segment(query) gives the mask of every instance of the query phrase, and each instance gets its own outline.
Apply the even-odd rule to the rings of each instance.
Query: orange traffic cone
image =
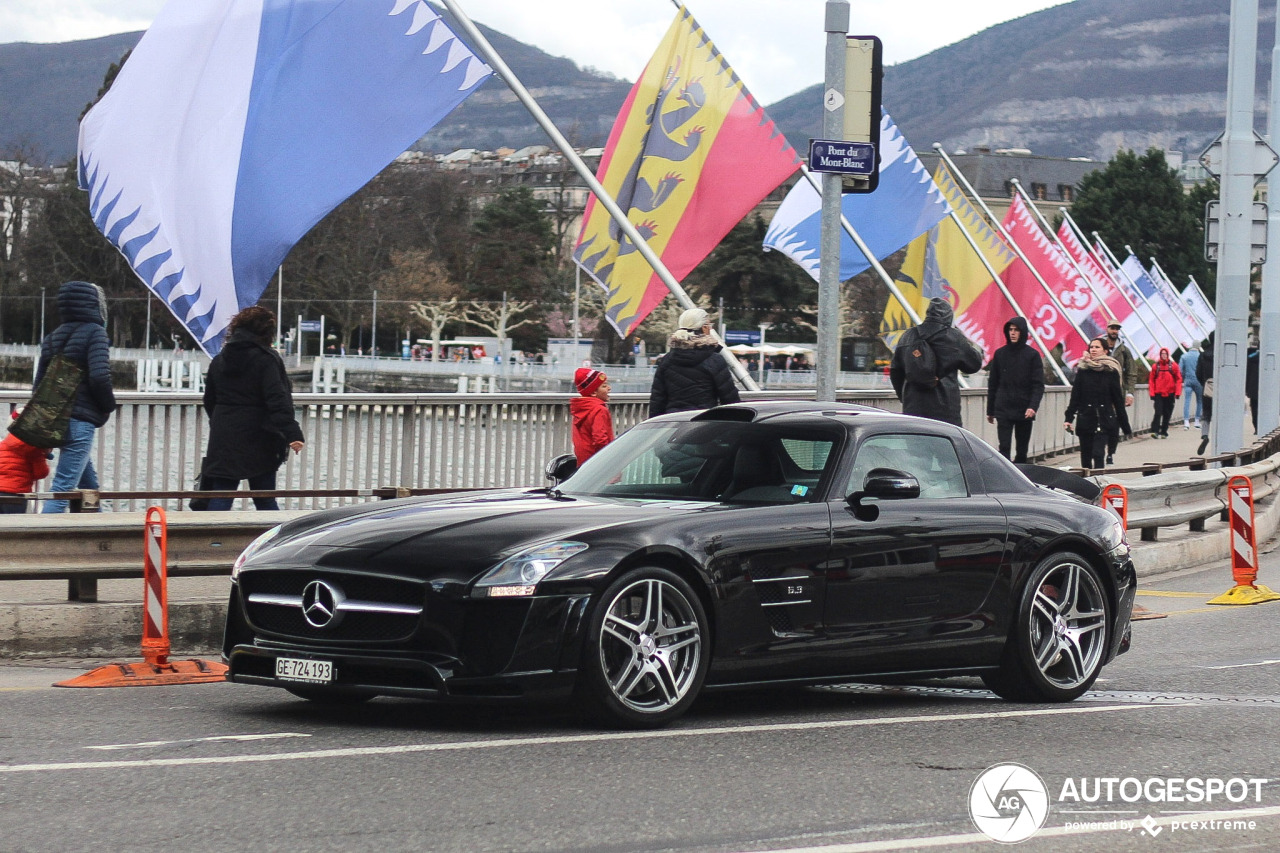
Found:
[[[163,508],[150,506],[147,511],[145,525],[144,566],[143,633],[141,644],[143,662],[110,664],[54,685],[60,687],[106,687],[149,686],[214,682],[224,681],[228,667],[220,662],[195,659],[176,661],[168,661],[170,649],[167,612],[167,522]]]

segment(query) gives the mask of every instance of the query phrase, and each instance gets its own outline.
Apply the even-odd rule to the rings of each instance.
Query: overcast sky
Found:
[[[582,66],[591,66],[628,80],[635,80],[675,14],[669,0],[458,0],[464,12],[474,20],[554,55],[569,57]],[[692,12],[753,93],[764,103],[774,102],[822,80],[823,70],[825,0],[688,0]],[[983,0],[977,4],[949,0],[851,0],[851,32],[879,36],[884,43],[886,64],[903,62],[955,42],[995,24],[1060,4],[1063,0]],[[64,42],[145,29],[165,0],[0,0],[0,42]]]

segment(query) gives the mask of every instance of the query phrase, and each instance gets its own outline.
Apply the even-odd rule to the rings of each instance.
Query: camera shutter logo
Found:
[[[1015,763],[993,765],[978,776],[971,789],[969,799],[970,815],[976,827],[986,835],[997,842],[1010,843],[1020,842],[1032,836],[1043,826],[1049,811],[1049,797],[1045,784],[1039,775],[1026,766]]]

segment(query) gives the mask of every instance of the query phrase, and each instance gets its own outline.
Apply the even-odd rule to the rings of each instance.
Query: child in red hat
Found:
[[[610,387],[606,376],[603,372],[587,367],[576,369],[574,383],[580,395],[569,402],[572,416],[572,437],[575,455],[579,466],[614,439],[614,433],[611,416],[606,404],[609,398]]]
[[[32,492],[36,482],[48,476],[50,470],[47,460],[52,454],[48,449],[35,447],[23,441],[13,434],[8,434],[0,443],[0,495],[17,495]],[[26,512],[26,503],[17,501],[0,503],[0,514],[20,514]],[[14,411],[13,418],[17,417],[20,411]]]

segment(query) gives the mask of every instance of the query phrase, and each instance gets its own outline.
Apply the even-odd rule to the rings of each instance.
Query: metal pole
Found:
[[[1033,211],[1045,232],[1049,234],[1084,282],[1103,309],[1105,315],[1112,321],[1116,321],[1115,316],[1107,305],[1104,296],[1097,290],[1090,277],[1066,248],[1040,211],[1035,206],[1018,179],[1014,178],[1011,182],[1022,196],[1029,208]],[[1150,365],[1144,355],[1140,354],[1138,356],[1144,366],[1149,369]],[[1063,216],[1067,215],[1063,209]]]
[[[934,147],[964,190],[968,192],[982,209],[990,222],[1008,246],[1022,261],[1032,273],[1063,318],[1071,325],[1087,346],[1089,338],[1061,304],[1051,289],[1020,248],[993,214],[962,173],[946,153],[940,143],[935,143]]]
[[[1108,260],[1119,274],[1123,276],[1128,285],[1139,297],[1143,298],[1143,304],[1147,305],[1150,310],[1152,316],[1164,331],[1170,340],[1176,343],[1177,337],[1146,299],[1141,294],[1134,280],[1123,268],[1118,259],[1097,231],[1092,232],[1098,247],[1102,249]],[[1144,322],[1144,326],[1151,332],[1157,346],[1162,346],[1159,336],[1155,335],[1151,327]]]
[[[295,354],[296,358],[295,362],[295,366],[300,367],[302,362],[302,355],[303,333],[301,325],[302,323],[302,316],[300,313],[297,318],[296,337],[296,349]]]
[[[1210,432],[1214,453],[1232,452],[1243,446],[1245,415],[1245,346],[1248,334],[1251,236],[1251,211],[1254,183],[1254,137],[1253,133],[1256,69],[1258,0],[1231,0],[1226,124],[1222,142],[1221,210],[1222,218],[1217,283],[1217,330],[1214,355],[1215,403]]]
[[[840,301],[840,224],[842,217],[842,178],[836,174],[823,174],[821,185],[820,255],[815,396],[818,401],[835,401],[839,367]],[[845,67],[850,10],[849,0],[827,0],[825,8],[825,85],[823,135],[825,139],[842,139],[844,134],[844,113]]]
[[[1158,339],[1155,333],[1140,315],[1137,305],[1119,282],[1113,279],[1113,283],[1119,293],[1132,310],[1131,317],[1137,319],[1154,341]],[[1073,219],[1065,208],[1062,212],[1065,221],[1081,243],[1082,247],[1090,245],[1088,239],[1078,224]],[[1146,367],[1151,367],[1144,354],[1138,353],[1137,356]]]
[[[277,308],[276,317],[277,321],[276,332],[276,345],[277,349],[283,348],[282,319],[283,302],[282,298],[283,286],[283,269],[282,265],[278,267],[277,284]]]
[[[46,289],[42,286],[41,291],[40,329],[40,339],[42,342],[45,336],[46,308],[46,304],[45,300],[46,294]]]
[[[148,289],[146,300],[146,314],[144,334],[144,349],[149,351],[150,347],[151,326],[152,294]]]
[[[577,355],[580,342],[580,296],[581,274],[581,267],[575,264],[575,291],[573,317],[574,351]]]
[[[371,331],[371,340],[370,353],[376,360],[377,354],[377,321],[378,313],[377,309],[378,301],[378,291],[374,288],[373,293]]]
[[[1280,426],[1280,318],[1280,257],[1269,251],[1269,260],[1262,269],[1259,329],[1259,357],[1258,434],[1264,436]],[[1273,145],[1280,141],[1280,66],[1280,41],[1273,46],[1268,130],[1269,140]],[[1280,215],[1280,181],[1275,181],[1268,177],[1268,244],[1275,238],[1276,246],[1280,243]],[[1276,37],[1280,39],[1280,5],[1278,5],[1276,19]]]
[[[964,224],[957,211],[951,209],[948,214],[965,239],[991,276],[994,282],[1016,313],[1026,319],[1026,312],[1009,290]],[[1063,385],[1070,387],[1071,383],[1051,353],[1051,349],[1038,333],[1034,323],[1028,322],[1028,331],[1030,336],[1050,363],[1056,375]]]
[[[442,0],[466,35],[470,44],[504,81],[558,148],[623,232],[653,269],[682,307],[688,309],[698,307],[674,277],[577,153],[480,31],[459,6],[457,0]],[[721,352],[734,374],[748,390],[760,390],[749,373],[722,342]]]

